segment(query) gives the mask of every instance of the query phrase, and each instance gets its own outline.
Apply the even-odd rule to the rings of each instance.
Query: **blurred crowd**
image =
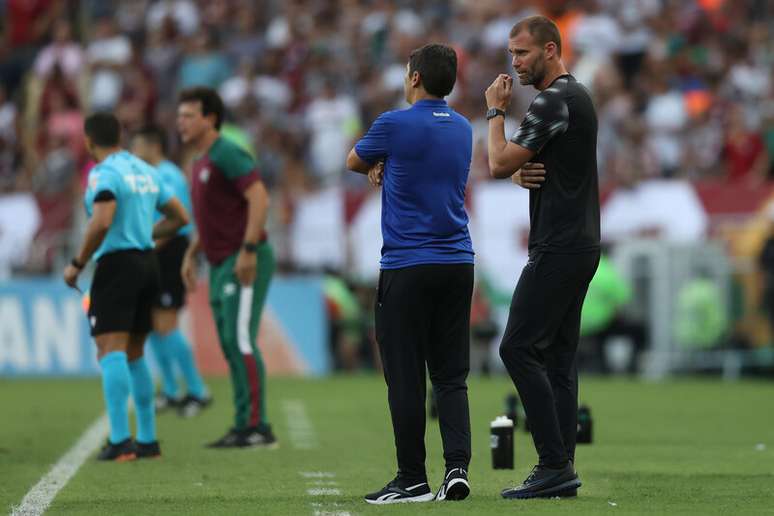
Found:
[[[18,206],[23,206],[33,228],[33,253],[12,264],[33,271],[47,272],[79,222],[80,193],[89,161],[81,140],[83,114],[97,110],[115,110],[129,133],[151,120],[165,125],[174,143],[175,98],[179,89],[200,84],[219,89],[228,107],[228,133],[255,154],[275,201],[272,221],[280,232],[292,220],[294,207],[308,191],[339,184],[356,199],[366,187],[364,179],[343,169],[346,154],[353,142],[381,111],[403,106],[402,88],[408,52],[429,41],[453,44],[459,55],[459,78],[449,102],[474,123],[476,141],[470,188],[487,179],[483,90],[499,72],[509,72],[508,33],[515,21],[529,14],[544,13],[556,21],[563,35],[563,57],[572,73],[592,91],[599,115],[599,161],[602,183],[629,184],[646,177],[679,177],[758,183],[771,178],[774,141],[772,3],[765,0],[287,0],[121,0],[0,0],[2,44],[0,48],[0,191],[0,242],[19,237]],[[514,128],[536,91],[518,87],[508,130]],[[185,150],[173,145],[173,157],[185,165]]]

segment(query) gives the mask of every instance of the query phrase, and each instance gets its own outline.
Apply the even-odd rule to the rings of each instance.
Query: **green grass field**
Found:
[[[536,459],[530,440],[519,428],[516,435],[516,470],[491,470],[488,422],[503,409],[503,397],[511,388],[506,378],[474,379],[469,382],[473,430],[472,493],[466,501],[375,507],[362,502],[362,495],[381,486],[392,478],[395,469],[393,445],[383,380],[375,375],[311,380],[280,378],[270,380],[270,414],[282,446],[276,450],[205,450],[201,444],[220,435],[230,423],[230,388],[225,379],[210,379],[216,403],[196,419],[184,420],[167,413],[157,419],[164,458],[123,464],[102,464],[90,458],[54,500],[48,514],[155,514],[260,515],[495,514],[508,512],[594,514],[615,513],[702,514],[774,513],[774,384],[762,382],[727,383],[689,380],[657,384],[597,379],[582,379],[581,400],[591,405],[595,427],[595,443],[578,448],[577,467],[584,485],[576,500],[505,501],[499,498],[499,490],[524,478]],[[9,512],[102,412],[99,382],[95,380],[0,380],[0,507]],[[432,489],[436,489],[444,470],[437,424],[428,424],[428,470]]]

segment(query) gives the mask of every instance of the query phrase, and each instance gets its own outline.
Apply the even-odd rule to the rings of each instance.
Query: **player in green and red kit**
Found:
[[[210,301],[221,346],[230,369],[236,413],[234,426],[221,438],[207,445],[216,448],[271,446],[277,445],[266,415],[265,367],[256,343],[260,318],[275,264],[272,250],[267,242],[264,228],[270,199],[252,158],[235,144],[221,137],[219,131],[224,112],[222,100],[215,91],[207,88],[194,88],[180,93],[177,118],[177,126],[183,143],[192,147],[199,155],[193,165],[191,180],[193,211],[198,234],[193,237],[183,260],[182,275],[189,291],[196,286],[196,254],[202,250],[210,265]]]

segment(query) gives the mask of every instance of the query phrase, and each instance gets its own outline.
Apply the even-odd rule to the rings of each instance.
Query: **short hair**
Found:
[[[120,144],[121,132],[121,128],[120,123],[114,114],[106,112],[97,112],[87,117],[84,122],[84,132],[91,140],[93,144],[99,147],[107,148],[116,146]]]
[[[409,58],[409,75],[419,71],[422,84],[427,92],[433,96],[444,97],[451,93],[456,81],[457,71],[457,55],[454,49],[448,46],[440,44],[429,44],[412,51]]]
[[[561,36],[558,27],[552,20],[544,16],[539,15],[535,15],[523,19],[516,23],[511,30],[509,38],[513,38],[526,29],[534,39],[538,45],[542,46],[549,42],[554,42],[557,47],[557,54],[560,58],[562,49]]]
[[[219,130],[223,121],[224,117],[225,108],[222,100],[218,93],[213,89],[205,87],[193,87],[182,91],[179,96],[179,103],[196,102],[200,103],[203,117],[211,114],[215,114],[215,129]]]
[[[166,155],[168,148],[167,134],[161,126],[157,124],[149,124],[140,128],[135,134],[135,135],[143,138],[148,142],[159,145],[162,153]]]

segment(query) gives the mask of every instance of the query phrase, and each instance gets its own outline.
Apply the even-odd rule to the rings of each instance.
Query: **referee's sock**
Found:
[[[132,391],[135,406],[137,426],[137,435],[136,439],[138,443],[148,444],[156,441],[155,409],[154,404],[154,388],[151,375],[144,357],[141,357],[128,363],[128,367],[131,379]]]
[[[130,377],[126,353],[122,351],[115,351],[106,354],[99,361],[101,367],[103,392],[110,425],[110,434],[109,439],[111,443],[117,444],[132,436],[129,431],[128,404],[128,399],[130,391]]]
[[[188,394],[196,397],[200,399],[206,397],[207,393],[203,381],[199,372],[190,346],[185,337],[178,328],[166,336],[167,342],[172,355],[179,366],[182,372],[186,382],[188,390]]]
[[[151,332],[148,339],[148,342],[161,371],[161,376],[162,390],[163,394],[170,398],[177,399],[179,396],[178,387],[173,368],[173,359],[175,355],[171,345],[170,335],[162,335],[155,332]]]

